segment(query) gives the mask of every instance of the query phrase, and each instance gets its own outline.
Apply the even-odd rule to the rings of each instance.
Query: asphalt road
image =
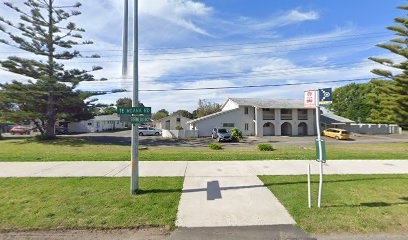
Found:
[[[260,143],[270,143],[276,146],[302,146],[313,145],[314,143],[315,136],[294,137],[276,136],[270,137],[246,137],[240,142],[230,142],[223,143],[224,147],[253,147]],[[174,147],[208,147],[208,144],[216,141],[209,137],[182,139],[169,139],[158,136],[139,136],[140,145],[147,146]],[[395,134],[391,135],[353,135],[350,140],[338,140],[326,137],[322,137],[327,141],[328,144],[364,144],[387,143],[408,143],[408,134],[406,133],[399,135]],[[65,135],[68,137],[82,137],[98,143],[111,144],[130,146],[131,140],[130,141],[131,131],[122,131],[118,132],[92,133],[73,135]]]

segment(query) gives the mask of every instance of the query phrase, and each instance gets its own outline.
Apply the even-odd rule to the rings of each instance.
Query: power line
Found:
[[[241,50],[256,49],[263,48],[282,47],[291,46],[306,45],[303,43],[292,44],[280,45],[275,44],[270,46],[271,42],[262,42],[247,44],[246,43],[240,44],[233,44],[217,45],[220,46],[227,46],[225,47],[238,46],[250,45],[269,44],[265,46],[246,47],[229,49],[219,49],[199,51],[200,52],[213,52],[228,51]],[[348,38],[329,41],[311,42],[306,44],[310,44],[329,43],[340,42],[354,40],[362,38],[361,36],[370,35],[373,34],[363,34],[361,35],[350,35],[353,36],[359,36],[356,38]],[[160,55],[190,53],[188,52],[166,52],[160,53],[142,53],[138,55],[143,56],[151,56]],[[123,51],[121,50],[83,50],[82,52],[95,52],[116,51]],[[366,37],[363,39],[372,38],[377,38],[383,36],[391,36],[384,33],[376,36]],[[193,50],[197,50],[197,48],[185,47],[183,48],[163,48],[166,49],[180,49]],[[273,43],[282,42],[286,43],[289,42],[297,42],[300,40],[292,39],[294,40],[280,41],[273,41],[272,39]],[[0,54],[4,53],[11,54],[28,54],[25,52],[18,52],[20,53],[12,52],[0,52]],[[100,57],[110,57],[123,56],[121,55],[109,55],[105,56]],[[158,48],[156,49],[138,49],[141,50],[157,50],[162,48]],[[215,46],[203,46],[204,48],[213,47],[217,47]],[[329,37],[325,37],[324,39],[331,38]],[[320,39],[318,38],[309,38],[312,39]],[[306,39],[301,39],[304,40]]]
[[[142,76],[145,78],[155,78],[170,77],[175,79],[165,79],[164,83],[194,82],[200,80],[219,80],[219,78],[236,78],[242,75],[249,75],[244,77],[269,76],[278,76],[292,74],[305,74],[323,71],[328,70],[340,70],[346,68],[354,68],[369,63],[376,64],[375,62],[369,61],[364,61],[362,62],[348,62],[344,63],[334,64],[323,66],[310,66],[302,68],[288,68],[253,71],[227,72],[219,73],[197,74],[184,75],[180,75],[148,76]],[[133,78],[111,77],[104,77],[109,81],[104,81],[82,82],[85,84],[100,85],[106,84],[110,85],[115,83],[109,82],[111,80],[128,80]],[[29,80],[27,79],[14,79],[12,80],[22,81]],[[131,84],[131,82],[122,82],[119,84]],[[139,81],[141,82],[152,83],[152,81]],[[0,69],[9,72],[7,69],[1,68]]]
[[[189,91],[212,90],[233,89],[256,88],[272,87],[295,86],[304,85],[332,83],[346,82],[367,81],[372,79],[376,77],[370,77],[372,78],[367,78],[345,79],[341,80],[321,81],[303,82],[297,83],[275,84],[252,85],[237,86],[215,87],[192,88],[183,88],[161,89],[142,89],[138,91],[145,92],[158,92],[181,91]],[[83,93],[119,93],[116,91],[77,91]],[[0,90],[0,92],[4,92],[21,93],[17,91]],[[52,91],[57,93],[70,92],[71,94],[71,91]],[[40,91],[26,91],[22,95],[28,92],[32,92],[45,93]]]
[[[147,59],[142,59],[138,61],[140,62],[164,61],[190,60],[199,59],[223,58],[226,57],[234,57],[245,56],[258,55],[274,53],[280,53],[291,52],[295,50],[293,50],[285,49],[287,50],[277,51],[258,52],[254,53],[247,53],[224,55],[201,56],[190,57],[174,58],[169,58]],[[298,49],[295,51],[300,51],[311,50],[329,48],[339,47],[352,46],[357,46],[369,44],[375,44],[379,42],[364,42],[366,43],[350,44],[340,45],[326,46],[322,46],[310,48],[306,48]],[[70,61],[65,63],[70,63],[93,64],[97,64],[106,63],[121,62],[121,60],[117,60],[95,61],[73,61],[67,60]],[[117,57],[118,57],[123,55],[117,55]]]
[[[304,85],[308,85],[322,83],[331,83],[344,82],[365,81],[373,79],[371,78],[361,78],[357,79],[336,80],[328,81],[323,81],[305,82],[297,83],[275,84],[253,85],[238,86],[222,87],[215,87],[193,88],[184,88],[162,89],[152,89],[140,90],[138,91],[149,92],[158,92],[179,91],[186,91],[207,90],[213,90],[230,89],[234,89],[253,88],[274,87],[291,86]]]

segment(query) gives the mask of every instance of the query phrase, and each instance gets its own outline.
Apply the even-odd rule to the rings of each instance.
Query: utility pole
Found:
[[[134,37],[133,40],[133,90],[132,107],[139,107],[138,84],[138,0],[134,0],[134,16],[133,33]],[[139,124],[132,124],[132,137],[131,146],[132,150],[131,159],[132,163],[131,164],[131,194],[136,194],[139,188],[139,167],[138,144],[138,128]]]
[[[128,27],[129,17],[128,10],[129,5],[128,1],[130,0],[124,0],[123,28],[123,38],[122,45],[123,49],[122,64],[122,76],[125,77],[127,76],[128,72]]]

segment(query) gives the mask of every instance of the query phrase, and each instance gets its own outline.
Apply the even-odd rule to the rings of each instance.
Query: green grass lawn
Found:
[[[322,205],[321,209],[317,208],[318,175],[313,177],[313,190],[312,200],[314,205],[312,209],[307,208],[307,180],[306,176],[260,176],[261,179],[288,210],[300,227],[309,232],[316,233],[332,233],[336,232],[365,233],[383,232],[408,233],[408,175],[330,175],[324,177],[324,185]]]
[[[117,228],[133,228],[145,226],[165,226],[174,227],[178,205],[182,190],[183,178],[140,178],[140,193],[135,196],[130,194],[130,178],[124,178],[10,178],[8,179],[0,179],[0,230],[56,229],[77,229],[98,228],[102,229]]]
[[[130,147],[126,146],[99,144],[92,143],[84,139],[72,138],[65,138],[47,142],[38,142],[31,139],[20,139],[4,140],[0,141],[0,161],[124,161],[130,159]],[[303,147],[301,146],[276,146],[274,151],[260,151],[254,146],[250,148],[227,148],[220,150],[213,150],[206,148],[155,147],[149,147],[148,149],[140,151],[140,159],[146,161],[160,160],[164,161],[191,160],[189,161],[204,160],[274,160],[297,159],[309,160],[315,158],[315,151],[314,146]],[[389,144],[348,144],[328,145],[327,148],[328,159],[408,159],[408,143],[391,143]]]

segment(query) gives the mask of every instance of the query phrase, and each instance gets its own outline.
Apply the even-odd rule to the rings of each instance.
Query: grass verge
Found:
[[[138,195],[129,194],[130,178],[10,178],[0,180],[1,189],[0,194],[0,230],[61,229],[82,229],[95,228],[100,229],[123,228],[134,228],[146,226],[165,226],[174,227],[178,205],[182,190],[183,178],[140,178],[140,191]]]
[[[312,200],[314,205],[312,209],[307,209],[307,185],[306,176],[261,176],[260,178],[265,184],[288,210],[300,227],[309,232],[316,233],[329,233],[344,232],[355,233],[394,232],[399,233],[401,232],[408,233],[408,194],[407,190],[408,182],[408,175],[329,175],[324,177],[324,186],[322,202],[322,209],[317,208],[318,177],[314,175],[313,179]]]
[[[42,142],[38,142],[31,139],[22,139],[4,140],[0,141],[0,161],[95,161],[126,161],[130,159],[130,147],[126,146],[102,144],[96,144],[80,138],[62,138],[54,141]],[[140,150],[140,159],[146,161],[152,161],[156,160],[167,161],[188,160],[188,161],[211,160],[284,160],[289,159],[310,160],[315,158],[315,151],[314,146],[302,147],[304,146],[276,146],[273,151],[260,151],[254,146],[250,148],[226,148],[216,151],[206,148],[157,147],[150,147],[145,150]],[[327,145],[327,158],[331,160],[342,159],[346,160],[351,159],[408,159],[408,143],[391,143],[387,144],[363,144]]]

